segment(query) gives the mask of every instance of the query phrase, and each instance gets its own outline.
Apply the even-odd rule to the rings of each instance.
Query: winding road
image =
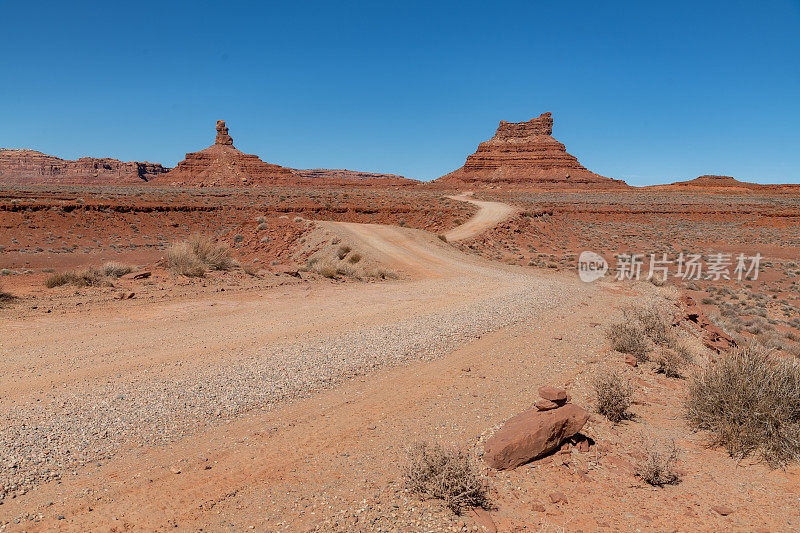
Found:
[[[567,308],[582,325],[591,312],[580,304],[588,298],[606,298],[596,287],[575,282],[575,277],[497,263],[463,253],[427,232],[394,226],[325,222],[322,226],[358,242],[364,254],[411,277],[403,281],[279,287],[271,291],[197,298],[158,304],[132,301],[113,310],[97,309],[28,321],[9,321],[0,348],[0,456],[15,458],[0,465],[0,484],[16,483],[22,474],[36,480],[37,489],[0,506],[0,519],[18,516],[26,509],[46,510],[47,519],[25,525],[29,532],[56,526],[65,531],[186,528],[237,529],[251,523],[263,530],[282,522],[290,529],[311,526],[330,512],[310,516],[301,505],[308,499],[347,508],[353,495],[363,493],[362,478],[383,484],[398,474],[385,461],[397,462],[402,446],[417,435],[440,435],[447,426],[460,438],[477,434],[520,408],[531,379],[561,379],[593,341],[581,336],[568,347],[576,359],[530,360],[520,355],[562,331]],[[475,203],[480,209],[471,220],[447,233],[448,241],[464,240],[490,228],[516,212],[511,206],[459,196],[454,198]],[[47,502],[58,502],[55,510],[67,520],[55,523]],[[476,369],[477,379],[464,380],[462,368]]]

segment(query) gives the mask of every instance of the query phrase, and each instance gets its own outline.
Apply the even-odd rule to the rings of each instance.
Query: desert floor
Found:
[[[5,479],[32,488],[12,493],[0,505],[0,528],[17,531],[290,530],[438,531],[445,530],[555,531],[636,530],[789,530],[800,528],[800,471],[772,470],[760,463],[738,462],[687,429],[681,416],[684,380],[666,378],[645,365],[633,369],[609,349],[604,330],[627,305],[676,300],[676,287],[629,282],[580,283],[573,272],[516,266],[464,251],[452,244],[490,231],[521,210],[508,204],[457,196],[452,201],[469,204],[474,217],[443,231],[448,242],[422,230],[387,224],[329,221],[316,223],[318,232],[350,244],[369,260],[399,274],[398,279],[370,282],[287,282],[226,290],[181,290],[167,296],[103,301],[102,305],[64,305],[52,313],[20,313],[4,316],[0,348],[0,471]],[[424,501],[405,490],[400,476],[408,447],[417,441],[437,442],[469,451],[478,458],[487,435],[504,420],[531,406],[540,385],[567,386],[577,404],[592,408],[590,376],[603,365],[616,367],[636,382],[635,418],[616,426],[594,414],[582,432],[596,442],[588,452],[566,451],[509,472],[487,472],[494,509],[456,516],[436,501]],[[658,489],[644,484],[633,473],[643,442],[650,438],[673,438],[681,449],[681,483]]]

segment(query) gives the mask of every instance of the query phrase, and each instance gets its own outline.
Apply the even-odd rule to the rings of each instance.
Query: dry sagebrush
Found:
[[[111,279],[115,279],[134,271],[132,266],[116,262],[107,262],[100,268],[92,267],[55,273],[47,277],[45,281],[45,287],[52,288],[65,285],[70,285],[78,287],[105,286],[109,284]]]
[[[685,407],[688,421],[692,427],[710,432],[712,443],[724,447],[732,457],[742,458],[755,453],[771,466],[778,467],[800,459],[800,364],[795,360],[787,358],[775,358],[763,347],[752,345],[731,351],[698,373],[691,382]]]
[[[595,391],[596,399],[596,408],[598,412],[615,424],[630,417],[628,410],[632,402],[632,395],[633,391],[629,381],[625,378],[619,372],[611,370],[602,370],[596,374],[592,382]]]
[[[230,255],[230,249],[227,245],[215,242],[210,238],[199,235],[193,235],[189,239],[173,244],[167,251],[167,261],[170,269],[177,274],[192,277],[203,277],[207,270],[229,270],[238,264]]]
[[[679,455],[679,451],[673,440],[667,443],[662,443],[646,442],[644,452],[644,458],[637,463],[636,468],[636,473],[642,480],[651,485],[656,486],[663,486],[669,484],[673,484],[679,482],[679,477],[675,470],[675,468]]]
[[[485,483],[478,471],[467,455],[461,452],[447,450],[438,444],[432,446],[424,442],[416,444],[409,452],[408,463],[403,474],[409,490],[423,496],[440,499],[457,515],[466,507],[481,507],[488,508],[489,502]]]

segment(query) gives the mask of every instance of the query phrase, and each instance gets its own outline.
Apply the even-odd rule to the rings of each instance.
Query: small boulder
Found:
[[[508,420],[486,443],[484,449],[484,459],[488,465],[499,470],[512,469],[547,454],[560,447],[565,440],[579,432],[589,419],[589,413],[584,409],[572,403],[557,408],[545,411],[534,409],[526,411]]]
[[[716,505],[712,506],[712,510],[713,510],[722,516],[726,516],[731,514],[735,511],[731,507],[724,504],[718,504],[720,505]]]
[[[629,354],[625,355],[625,363],[632,367],[637,367],[638,363],[637,359],[632,355]]]
[[[542,398],[536,400],[534,404],[537,410],[544,411],[556,408],[560,406],[556,403],[546,399]]]
[[[561,403],[565,402],[567,399],[567,395],[566,390],[562,388],[558,388],[550,386],[545,386],[538,389],[538,392],[541,397],[552,402]]]

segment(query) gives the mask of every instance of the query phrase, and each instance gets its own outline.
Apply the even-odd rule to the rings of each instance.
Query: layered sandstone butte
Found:
[[[45,185],[49,184],[66,185],[129,185],[142,184],[159,175],[165,173],[169,170],[161,165],[145,162],[123,162],[116,159],[83,157],[75,161],[66,160],[29,149],[0,149],[0,184],[11,185]]]
[[[295,176],[290,169],[277,165],[263,162],[257,155],[246,154],[235,148],[224,121],[217,121],[215,143],[208,148],[197,152],[186,154],[186,158],[173,169],[158,180],[159,183],[185,186],[216,187],[229,187],[272,184],[293,180]]]
[[[553,118],[549,112],[526,122],[513,123],[501,121],[493,138],[480,144],[476,152],[468,157],[463,167],[437,179],[435,183],[470,186],[475,185],[537,186],[570,188],[574,187],[611,188],[628,187],[623,181],[606,178],[588,170],[580,164],[576,157],[567,152],[564,145],[552,137]]]

